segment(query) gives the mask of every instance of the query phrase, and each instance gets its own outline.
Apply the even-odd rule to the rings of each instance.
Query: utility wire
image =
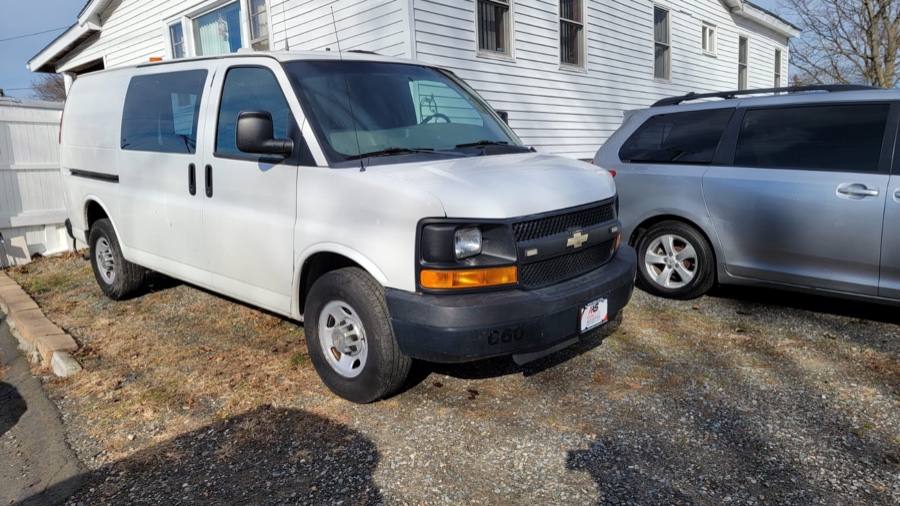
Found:
[[[7,38],[0,39],[0,42],[3,42],[18,39],[39,35],[61,30],[66,29],[71,27],[69,26],[62,27],[51,29],[43,31],[26,34]]]

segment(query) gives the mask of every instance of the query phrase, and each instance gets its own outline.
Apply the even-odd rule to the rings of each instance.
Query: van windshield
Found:
[[[424,157],[468,156],[529,151],[492,109],[465,84],[433,68],[413,64],[357,61],[305,61],[291,62],[284,65],[310,122],[331,165],[358,159],[410,155],[406,161],[417,161]]]

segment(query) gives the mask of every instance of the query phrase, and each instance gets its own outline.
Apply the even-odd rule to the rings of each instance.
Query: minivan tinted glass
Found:
[[[734,165],[748,167],[822,170],[856,172],[877,172],[889,109],[889,104],[849,104],[778,108],[748,110],[744,116],[735,154]]]
[[[625,162],[641,162],[695,164],[707,164],[711,162],[726,126],[733,113],[732,108],[692,111],[657,115],[650,118],[635,131],[625,142],[619,152],[620,159]]]
[[[121,139],[121,149],[126,150],[162,152],[173,153],[194,153],[196,149],[197,126],[202,90],[207,74],[206,70],[187,71],[138,76],[133,77],[130,81],[125,100],[122,120]]]

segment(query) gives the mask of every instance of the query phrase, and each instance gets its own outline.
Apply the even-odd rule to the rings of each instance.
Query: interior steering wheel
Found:
[[[441,119],[445,121],[443,122],[450,123],[451,123],[451,120],[445,115],[441,113],[436,113],[431,115],[424,118],[419,124],[421,125],[427,123],[433,119]]]

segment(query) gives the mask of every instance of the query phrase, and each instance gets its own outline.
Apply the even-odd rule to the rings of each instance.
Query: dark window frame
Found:
[[[559,26],[560,64],[565,67],[571,67],[582,69],[586,66],[585,35],[585,0],[569,0],[574,16],[564,12],[564,8],[567,0],[559,0]]]
[[[476,45],[478,53],[485,55],[512,57],[513,38],[512,33],[512,16],[513,0],[476,0],[475,6],[476,10]],[[492,16],[500,12],[500,19],[484,19],[488,14]]]
[[[672,76],[671,53],[672,48],[671,11],[668,9],[658,5],[653,5],[653,38],[654,42],[653,61],[653,71],[654,79],[664,81],[671,81]],[[664,13],[665,17],[664,40],[659,37],[656,29],[657,21],[657,13]],[[662,51],[663,57],[663,67],[661,75],[658,71],[657,64],[657,52]]]

